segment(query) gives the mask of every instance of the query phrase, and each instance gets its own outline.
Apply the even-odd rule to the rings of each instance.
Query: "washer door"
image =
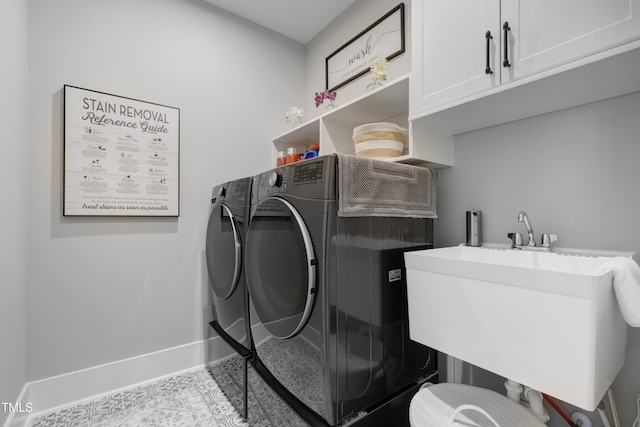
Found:
[[[239,226],[231,210],[224,204],[216,204],[211,213],[208,224],[206,240],[206,257],[209,277],[212,290],[218,298],[225,299],[229,298],[235,290],[240,279],[242,264],[241,260],[242,252],[242,245]]]
[[[275,337],[282,339],[292,338],[304,327],[311,313],[316,293],[316,260],[310,235],[301,216],[291,203],[279,197],[270,197],[261,202],[251,219],[247,234],[245,269],[250,295],[259,318],[267,330]]]

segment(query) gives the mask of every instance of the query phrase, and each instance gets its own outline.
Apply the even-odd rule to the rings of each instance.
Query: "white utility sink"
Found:
[[[430,347],[590,411],[594,410],[624,364],[626,327],[614,294],[611,272],[597,273],[598,268],[609,259],[605,257],[588,257],[562,254],[459,246],[405,253],[407,278],[410,338]]]

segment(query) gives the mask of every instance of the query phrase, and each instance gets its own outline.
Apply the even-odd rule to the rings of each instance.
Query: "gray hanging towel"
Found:
[[[339,206],[338,215],[344,217],[360,217],[365,216],[394,217],[436,218],[436,173],[428,168],[342,154],[338,154],[338,184]]]

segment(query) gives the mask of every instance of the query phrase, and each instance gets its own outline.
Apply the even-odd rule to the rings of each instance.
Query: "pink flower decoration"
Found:
[[[323,104],[324,100],[327,99],[331,101],[333,101],[336,99],[337,93],[336,91],[330,92],[327,90],[324,91],[319,93],[317,92],[316,91],[314,99],[316,108],[317,107],[322,104]]]

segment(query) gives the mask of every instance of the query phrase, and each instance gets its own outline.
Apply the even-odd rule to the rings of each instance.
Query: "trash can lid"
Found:
[[[422,388],[413,398],[410,405],[410,423],[412,427],[449,427],[453,426],[468,427],[476,426],[481,427],[545,427],[546,425],[528,409],[500,394],[493,391],[469,385],[450,383],[441,383]]]

